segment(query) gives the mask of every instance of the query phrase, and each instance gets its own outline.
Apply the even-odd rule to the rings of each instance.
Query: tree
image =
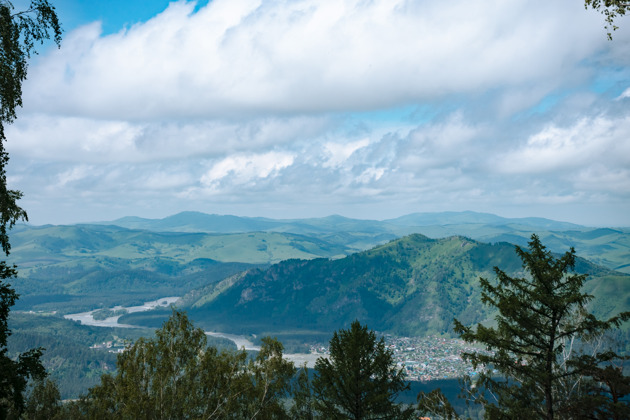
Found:
[[[313,420],[315,417],[315,412],[314,401],[312,393],[311,383],[309,377],[308,369],[304,363],[298,374],[292,391],[293,403],[290,410],[291,418],[298,420]]]
[[[6,0],[0,0],[0,245],[5,255],[9,255],[10,247],[8,231],[18,220],[27,220],[27,213],[16,203],[22,196],[21,192],[9,189],[7,185],[6,168],[9,157],[4,147],[5,135],[5,125],[13,122],[16,117],[16,108],[22,105],[22,83],[27,77],[27,61],[35,50],[36,43],[41,43],[52,35],[58,46],[61,38],[61,29],[54,8],[45,0],[33,0],[27,10],[15,13],[12,3]],[[7,338],[10,334],[7,322],[10,308],[19,296],[6,280],[17,276],[16,267],[0,260],[0,418],[6,416],[9,410],[19,414],[24,406],[23,392],[29,377],[41,378],[46,373],[40,361],[41,349],[36,349],[23,353],[15,361],[7,356]]]
[[[439,388],[438,388],[426,393],[422,390],[418,396],[418,410],[421,415],[429,414],[436,419],[451,420],[459,418],[455,409]]]
[[[31,392],[27,401],[26,408],[24,413],[27,420],[47,420],[60,419],[64,418],[61,412],[61,399],[59,390],[55,382],[49,379],[44,379],[36,382]]]
[[[292,378],[296,372],[293,364],[282,358],[283,345],[274,339],[264,338],[260,351],[255,359],[249,359],[245,351],[219,351],[213,347],[208,347],[205,333],[192,325],[185,313],[174,310],[172,315],[156,333],[155,339],[141,339],[119,356],[116,376],[104,375],[99,386],[95,387],[70,411],[75,418],[97,418],[130,419],[142,418],[163,419],[279,419],[289,418],[281,399],[288,397]]]
[[[405,382],[402,369],[397,370],[393,364],[392,350],[386,349],[383,337],[377,341],[375,333],[355,320],[348,330],[340,330],[334,333],[330,343],[330,358],[318,358],[315,367],[316,372],[312,383],[315,410],[325,419],[401,419],[412,418],[413,408],[403,408],[394,401],[401,391],[409,389],[409,384]]]
[[[630,1],[626,0],[585,0],[585,8],[587,9],[591,8],[594,10],[600,11],[605,17],[607,34],[609,40],[612,40],[611,28],[613,32],[619,28],[614,23],[617,18],[624,16],[626,12],[630,12]]]
[[[285,419],[289,417],[281,400],[290,395],[292,380],[296,372],[294,364],[283,359],[283,345],[275,339],[264,337],[262,341],[261,349],[255,359],[250,361],[249,368],[251,383],[247,398],[248,402],[246,415],[240,418],[257,419]]]
[[[592,376],[583,384],[584,390],[580,396],[579,401],[571,405],[569,413],[572,418],[580,418],[610,419],[617,420],[626,419],[630,418],[630,406],[628,403],[628,397],[630,394],[630,377],[623,375],[623,365],[608,364],[604,366],[592,366],[589,374]]]
[[[630,311],[604,321],[587,312],[585,307],[593,297],[580,291],[587,276],[571,273],[575,263],[575,250],[571,249],[559,258],[555,258],[541,243],[537,235],[532,235],[528,251],[515,247],[523,263],[523,269],[530,274],[523,278],[512,278],[496,267],[497,283],[493,284],[484,278],[480,279],[483,303],[498,309],[495,328],[478,324],[475,330],[455,320],[455,329],[466,342],[483,344],[489,353],[465,353],[464,357],[477,369],[482,370],[476,383],[478,389],[486,390],[486,394],[495,398],[491,401],[479,393],[479,401],[484,405],[486,418],[542,418],[549,419],[571,417],[578,407],[587,401],[591,402],[590,415],[602,406],[602,401],[594,407],[592,389],[583,386],[600,373],[607,373],[605,365],[620,358],[613,351],[587,351],[587,346],[578,343],[599,336],[630,318]]]

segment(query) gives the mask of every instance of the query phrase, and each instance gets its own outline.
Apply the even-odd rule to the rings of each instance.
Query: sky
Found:
[[[113,220],[125,216],[160,218],[184,211],[280,218],[320,217],[335,214],[356,218],[382,220],[416,212],[479,211],[510,217],[543,217],[591,226],[630,226],[630,16],[618,19],[612,42],[607,39],[603,15],[585,8],[581,0],[336,0],[260,0],[164,1],[118,0],[108,1],[52,0],[64,28],[61,49],[47,43],[31,61],[23,88],[23,105],[14,124],[7,128],[8,185],[25,193],[21,202],[33,225]]]

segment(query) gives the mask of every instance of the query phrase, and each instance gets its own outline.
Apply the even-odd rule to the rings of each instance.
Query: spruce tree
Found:
[[[576,258],[574,248],[557,259],[544,247],[536,235],[532,235],[528,251],[516,246],[516,251],[522,260],[524,270],[529,274],[523,277],[511,277],[496,267],[497,283],[493,284],[486,279],[480,279],[483,302],[497,309],[496,326],[491,327],[480,324],[473,329],[455,320],[455,329],[466,342],[483,344],[488,352],[467,353],[463,356],[481,371],[475,386],[487,392],[479,394],[479,401],[484,405],[486,417],[491,419],[500,418],[571,418],[586,401],[591,401],[589,417],[602,408],[611,401],[593,400],[592,388],[585,386],[598,374],[611,373],[605,367],[620,357],[612,351],[589,350],[588,340],[600,336],[630,318],[630,311],[604,321],[600,320],[585,309],[592,296],[581,291],[587,275],[572,273]]]
[[[318,358],[315,367],[316,371],[312,386],[314,397],[315,411],[325,419],[403,419],[412,418],[413,409],[400,406],[394,401],[400,392],[409,388],[409,384],[405,382],[403,371],[395,368],[391,350],[387,349],[383,339],[377,340],[374,332],[354,320],[349,330],[336,331],[330,341],[330,358]]]

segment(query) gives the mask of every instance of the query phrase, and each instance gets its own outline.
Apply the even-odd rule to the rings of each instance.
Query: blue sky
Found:
[[[210,213],[288,218],[340,215],[381,220],[414,212],[474,210],[510,217],[539,216],[594,226],[630,226],[630,18],[619,19],[613,42],[607,41],[603,17],[575,0],[486,0],[422,1],[384,0],[292,1],[218,0],[203,2],[53,0],[65,29],[61,50],[46,46],[31,65],[17,122],[7,129],[10,185],[25,192],[23,202],[33,224],[110,220],[129,215],[155,218],[190,209]]]

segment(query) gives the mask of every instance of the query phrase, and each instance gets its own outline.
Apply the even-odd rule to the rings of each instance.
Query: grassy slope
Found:
[[[537,233],[553,252],[563,252],[573,245],[579,255],[614,270],[630,273],[630,230],[626,228],[610,229],[591,228],[568,223],[538,218],[527,218],[509,219],[490,214],[469,212],[416,213],[385,221],[351,219],[339,216],[309,219],[282,220],[211,215],[193,212],[185,212],[163,219],[155,220],[132,218],[126,218],[111,223],[132,228],[140,228],[154,231],[205,232],[236,232],[257,231],[294,233],[320,239],[354,251],[365,250],[395,238],[413,233],[420,233],[432,238],[441,238],[460,235],[484,242],[507,242],[525,245],[532,233]]]
[[[74,262],[98,257],[128,259],[167,258],[184,263],[200,258],[212,259],[223,262],[243,262],[255,264],[264,264],[277,262],[289,258],[301,258],[332,257],[344,255],[349,251],[343,246],[332,244],[318,239],[290,233],[266,232],[256,232],[223,234],[168,232],[158,232],[129,230],[113,226],[83,225],[72,226],[50,226],[23,228],[12,234],[12,250],[11,261],[17,264],[24,270],[53,263]]]
[[[77,225],[73,226],[46,226],[33,228],[21,227],[12,234],[13,246],[10,261],[20,267],[20,278],[12,282],[21,297],[17,309],[60,310],[66,313],[121,304],[139,303],[164,296],[181,295],[195,288],[214,282],[251,267],[291,258],[336,257],[345,253],[346,249],[321,240],[293,234],[259,232],[223,235],[173,232],[164,233],[130,230],[114,226]]]

